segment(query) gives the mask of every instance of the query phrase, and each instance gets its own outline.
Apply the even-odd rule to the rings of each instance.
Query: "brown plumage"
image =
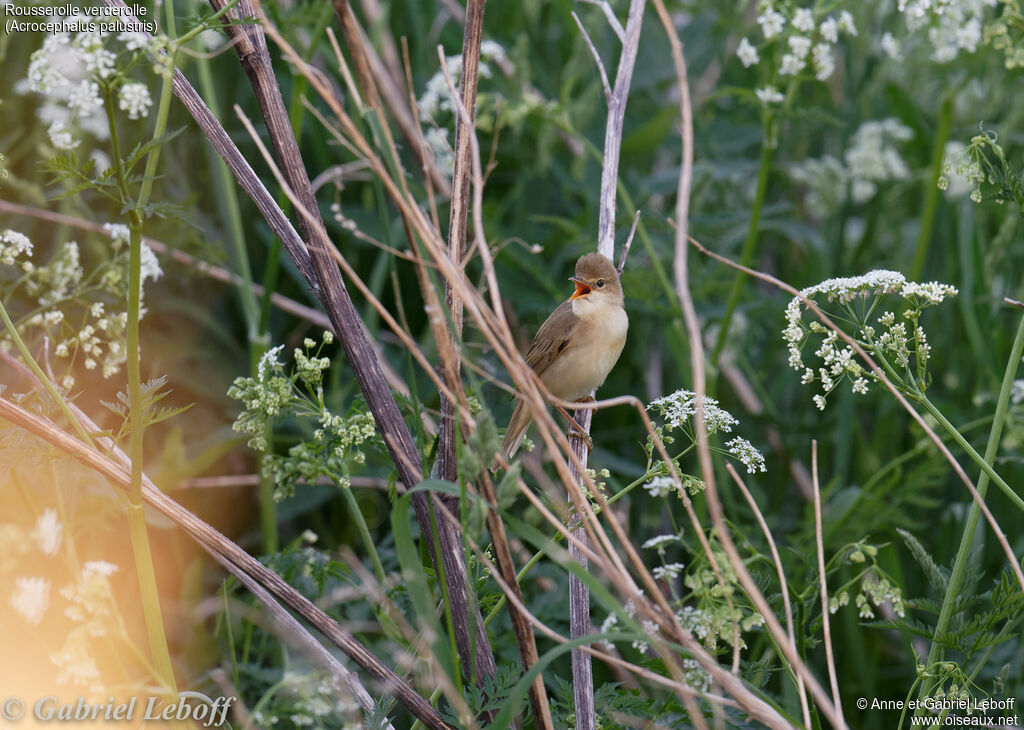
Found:
[[[524,358],[555,397],[568,401],[582,400],[602,384],[622,352],[628,328],[628,320],[624,307],[624,298],[618,274],[610,261],[601,254],[591,253],[580,258],[576,263],[574,281],[577,289],[570,299],[559,305],[541,326]],[[518,400],[502,444],[502,449],[508,459],[515,454],[531,420],[529,410],[522,400]]]

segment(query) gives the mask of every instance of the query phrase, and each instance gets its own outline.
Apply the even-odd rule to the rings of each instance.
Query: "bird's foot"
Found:
[[[589,453],[593,450],[594,446],[593,441],[589,434],[582,430],[574,420],[567,434],[567,438],[577,438],[583,441],[586,445]]]

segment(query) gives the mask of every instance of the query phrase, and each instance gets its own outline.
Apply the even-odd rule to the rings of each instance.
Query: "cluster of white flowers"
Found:
[[[736,457],[740,462],[746,466],[748,473],[766,472],[765,458],[761,452],[757,449],[747,440],[740,437],[736,437],[725,444],[728,452]]]
[[[59,252],[47,266],[36,267],[26,282],[26,288],[29,294],[38,296],[39,303],[44,307],[50,307],[67,299],[82,280],[84,272],[80,259],[80,252],[78,243],[74,241],[64,242]]]
[[[33,249],[32,241],[22,233],[9,229],[0,232],[0,262],[8,266],[15,265],[17,258],[22,255],[31,256]]]
[[[904,18],[907,29],[912,33],[926,30],[927,40],[931,47],[931,59],[938,63],[950,63],[962,53],[973,54],[982,42],[986,12],[997,6],[999,0],[898,0],[897,8]]]
[[[119,90],[118,97],[119,109],[127,112],[129,119],[136,120],[146,117],[153,102],[146,85],[138,82],[125,83]]]
[[[909,176],[909,169],[896,147],[896,143],[908,141],[913,138],[913,132],[897,120],[891,119],[871,120],[862,124],[854,134],[844,156],[850,182],[850,195],[854,202],[862,204],[874,196],[880,183],[895,180],[906,180]]]
[[[105,692],[101,674],[96,661],[94,640],[106,636],[120,624],[109,578],[119,567],[104,561],[91,561],[84,564],[74,580],[63,587],[58,593],[65,600],[64,615],[72,621],[72,626],[59,649],[50,653],[49,658],[56,668],[55,684],[69,684],[97,694]],[[46,558],[57,557],[64,540],[64,527],[56,508],[47,508],[38,516],[30,531],[10,523],[0,524],[0,546],[3,556],[0,566],[0,573],[10,587],[7,603],[31,627],[39,626],[46,618],[53,600],[51,579],[35,575],[8,576],[33,546]]]
[[[0,566],[0,575],[4,575],[15,568],[19,559],[28,551],[28,544],[33,543],[44,556],[52,557],[57,554],[63,539],[63,526],[55,509],[47,508],[37,519],[33,528],[27,534],[16,525],[8,523],[0,526],[0,546],[6,554],[5,560]],[[8,600],[11,607],[31,625],[38,625],[43,619],[50,604],[50,581],[46,578],[35,576],[19,576],[14,578],[14,589]]]
[[[788,171],[791,178],[807,187],[806,203],[810,211],[822,218],[838,208],[846,199],[846,190],[853,202],[860,204],[867,202],[877,193],[879,185],[887,182],[909,179],[909,168],[899,152],[898,144],[913,138],[913,131],[894,119],[868,120],[861,125],[853,135],[841,161],[829,155],[800,162],[790,166]]]
[[[682,627],[702,641],[706,641],[713,632],[713,621],[711,616],[700,609],[689,606],[683,606],[680,610],[676,612],[676,617]]]
[[[267,728],[280,724],[298,728],[306,727],[315,728],[335,727],[344,730],[362,728],[362,708],[350,695],[349,691],[339,679],[325,676],[316,670],[291,668],[284,671],[283,676],[274,686],[275,704],[254,709],[252,718],[256,726]]]
[[[712,680],[708,671],[703,668],[697,660],[693,659],[684,659],[682,664],[684,672],[684,680],[687,686],[698,692],[706,692],[710,689]]]
[[[435,122],[443,112],[454,113],[456,109],[456,103],[451,94],[444,73],[440,70],[428,80],[424,93],[417,102],[420,119],[425,122]],[[493,74],[489,61],[500,67],[508,63],[504,48],[498,43],[492,40],[486,40],[481,43],[479,71],[479,76],[485,79],[492,78]],[[445,60],[448,73],[457,90],[461,71],[461,55],[447,56]]]
[[[742,38],[737,48],[736,54],[743,66],[749,68],[761,62],[762,53],[777,45],[783,50],[776,69],[772,71],[780,77],[795,77],[810,69],[818,81],[825,81],[833,75],[835,68],[834,47],[842,33],[853,36],[858,34],[852,14],[844,10],[837,16],[816,17],[814,8],[794,7],[763,0],[758,5],[760,11],[757,21],[764,39],[760,49],[746,37]],[[781,103],[785,97],[773,83],[754,90],[757,97],[765,106]]]
[[[652,572],[654,577],[659,580],[671,580],[677,578],[685,568],[684,564],[675,562],[655,567]]]
[[[110,576],[120,569],[117,565],[104,561],[92,561],[85,563],[77,580],[61,588],[61,594],[69,603],[64,614],[73,621],[85,625],[90,635],[95,637],[104,636],[107,628],[105,618],[112,615],[112,609],[114,605]]]
[[[51,558],[57,554],[63,539],[63,530],[61,521],[56,510],[48,507],[37,519],[35,526],[31,534],[34,541],[41,552]]]
[[[37,625],[41,622],[50,603],[50,582],[46,578],[18,576],[15,580],[15,590],[10,597],[9,604],[31,625]]]
[[[117,55],[112,49],[113,33],[84,30],[78,33],[56,32],[45,38],[42,47],[32,55],[25,78],[15,86],[19,93],[33,92],[43,97],[37,113],[47,129],[51,143],[57,151],[73,150],[82,142],[75,137],[85,133],[100,141],[109,138],[108,120],[103,112],[104,103],[101,93],[101,83],[108,83],[115,72]],[[129,82],[120,87],[118,95],[120,109],[127,112],[130,120],[145,118],[152,103],[147,86],[138,82]],[[152,43],[144,33],[120,33],[117,38],[129,52],[145,52]]]
[[[86,688],[93,693],[103,693],[102,677],[93,653],[95,639],[104,640],[120,623],[110,581],[110,577],[119,570],[119,566],[106,561],[98,560],[86,562],[76,580],[63,587],[60,592],[68,603],[64,613],[75,625],[66,638],[62,647],[50,655],[51,662],[59,668],[56,684],[69,684]]]
[[[72,388],[75,380],[69,369],[79,362],[88,370],[101,368],[104,379],[117,373],[126,360],[125,332],[127,327],[127,312],[107,312],[103,301],[95,300],[91,305],[81,305],[80,292],[82,287],[92,287],[89,296],[94,299],[97,288],[115,301],[124,301],[125,295],[127,253],[123,252],[104,263],[88,277],[80,259],[80,249],[77,242],[71,241],[63,244],[51,261],[44,265],[35,266],[28,260],[20,265],[27,275],[20,280],[26,294],[38,301],[37,311],[18,325],[41,328],[54,344],[54,356],[68,360],[69,371],[60,382],[64,388]],[[143,243],[141,277],[143,282],[159,278],[163,273],[151,248]],[[128,228],[122,224],[105,224],[104,229],[112,239],[115,253],[120,250],[128,238]],[[31,243],[19,234],[5,232],[0,239],[11,241],[8,245],[31,251]],[[80,306],[82,311],[80,320],[76,311]]]
[[[66,684],[85,688],[94,695],[102,695],[105,689],[100,671],[93,652],[89,635],[83,627],[76,627],[68,635],[60,649],[50,654],[51,662],[57,666],[59,671],[56,680],[57,685]]]
[[[643,489],[651,496],[657,498],[664,497],[674,492],[675,488],[675,484],[672,478],[667,476],[657,476],[652,479],[643,485]]]
[[[269,446],[266,438],[268,419],[276,418],[285,406],[293,400],[293,390],[291,380],[284,375],[283,364],[276,358],[285,346],[280,345],[267,350],[260,359],[257,366],[257,378],[237,378],[227,393],[229,397],[243,401],[244,409],[232,425],[233,430],[250,436],[247,442],[249,447],[259,451],[266,451]]]
[[[679,536],[674,534],[662,534],[653,537],[644,542],[642,546],[645,549],[653,549],[657,550],[659,554],[663,554],[668,544],[681,541]]]
[[[939,304],[958,293],[956,287],[938,282],[917,283],[907,281],[901,273],[885,270],[874,270],[861,276],[833,278],[802,290],[801,294],[808,299],[820,298],[843,306],[847,318],[859,323],[859,331],[855,333],[864,347],[893,361],[901,370],[908,367],[912,356],[916,357],[919,368],[923,368],[930,356],[931,349],[924,331],[918,323],[922,309]],[[854,350],[850,345],[840,346],[838,332],[827,329],[816,320],[806,324],[802,321],[803,305],[801,297],[794,297],[787,306],[785,314],[787,326],[781,333],[788,349],[790,367],[802,373],[801,383],[805,385],[819,381],[823,392],[812,397],[819,410],[824,410],[829,393],[844,379],[850,378],[852,393],[866,394],[870,378],[875,377],[854,360]],[[904,301],[906,308],[901,322],[892,311],[886,311],[875,320],[882,328],[881,334],[857,312],[873,312],[876,306],[865,303],[868,298],[876,298],[895,293]],[[804,363],[802,349],[812,335],[823,335],[822,344],[814,353],[823,363],[816,371]],[[860,300],[858,308],[848,306]]]
[[[419,119],[427,126],[424,133],[424,140],[439,169],[450,176],[454,169],[454,157],[449,138],[450,130],[445,124],[445,120],[449,115],[454,118],[457,108],[457,104],[450,91],[444,72],[440,70],[428,80],[424,92],[417,101]],[[492,64],[500,68],[507,74],[513,70],[503,47],[492,39],[481,42],[479,70],[480,79],[489,79],[493,77]],[[461,55],[446,56],[445,63],[448,74],[457,90],[461,71]],[[477,118],[481,117],[478,111]]]
[[[696,413],[697,398],[694,392],[685,389],[681,389],[671,394],[653,401],[648,405],[648,410],[657,409],[664,418],[666,426],[673,429],[677,429],[689,423],[689,418]],[[733,426],[740,422],[728,412],[719,407],[716,399],[704,396],[701,400],[707,434],[711,435],[718,432],[730,432]]]

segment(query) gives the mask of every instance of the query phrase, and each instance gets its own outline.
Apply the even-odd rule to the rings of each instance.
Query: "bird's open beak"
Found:
[[[576,285],[576,292],[569,298],[571,300],[589,295],[592,291],[592,287],[585,283],[577,277],[570,277],[569,281],[573,281]]]

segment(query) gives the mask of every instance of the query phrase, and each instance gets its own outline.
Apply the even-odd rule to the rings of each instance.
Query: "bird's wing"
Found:
[[[539,329],[530,347],[524,357],[528,365],[541,377],[559,355],[569,346],[581,323],[580,319],[572,310],[572,302],[567,300],[557,307]]]

